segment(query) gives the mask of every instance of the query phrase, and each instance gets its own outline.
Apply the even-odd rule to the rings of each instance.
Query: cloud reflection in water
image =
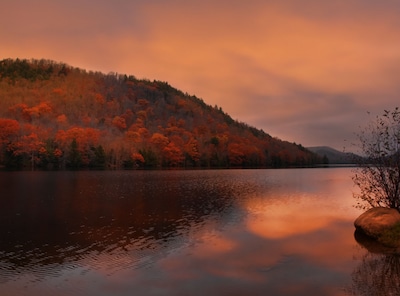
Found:
[[[0,244],[0,274],[2,291],[19,292],[31,295],[45,295],[56,288],[58,295],[130,295],[134,292],[139,295],[205,295],[241,295],[245,294],[266,295],[342,295],[351,280],[350,274],[357,265],[352,256],[359,251],[353,237],[353,221],[358,213],[351,206],[351,182],[348,169],[319,170],[255,170],[136,172],[80,172],[40,173],[20,172],[0,179],[0,188],[7,188],[6,198],[0,198],[1,220],[0,231],[3,239]]]

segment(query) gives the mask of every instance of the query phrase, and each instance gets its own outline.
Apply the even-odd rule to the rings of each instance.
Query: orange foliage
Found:
[[[30,121],[31,119],[31,118],[28,113],[27,115],[25,111],[29,107],[25,104],[21,103],[12,106],[9,108],[9,112],[17,118],[22,117],[22,119],[26,121]]]
[[[20,129],[20,125],[19,125],[18,121],[17,121],[13,119],[0,118],[0,146],[8,142],[12,141],[12,140],[18,133]]]
[[[104,105],[106,101],[103,95],[98,93],[95,95],[95,99],[98,104],[103,105]]]
[[[138,118],[138,119],[142,119],[140,120],[145,121],[147,118],[147,112],[145,110],[141,110],[137,112],[136,115]]]
[[[43,147],[44,143],[44,142],[40,140],[37,134],[35,133],[31,133],[31,134],[20,137],[22,138],[18,141],[14,142],[13,152],[17,155],[25,153],[29,154],[33,154],[34,152],[39,151],[41,148],[46,149]]]
[[[184,145],[184,152],[196,163],[199,161],[200,157],[198,142],[195,138],[191,137],[188,142]]]
[[[232,165],[242,165],[245,157],[245,146],[237,143],[230,143],[228,146],[228,154],[229,160]]]
[[[38,108],[40,114],[45,114],[50,113],[54,110],[53,109],[49,103],[47,102],[41,102],[35,107]]]
[[[120,116],[124,119],[126,120],[124,121],[129,121],[127,122],[131,121],[134,115],[132,111],[133,110],[127,109],[123,115]]]
[[[147,138],[149,136],[149,132],[147,128],[143,127],[139,127],[141,128],[138,128],[138,132],[141,136],[143,138]]]
[[[81,155],[82,164],[88,165],[90,160],[88,154],[91,150],[92,147],[97,147],[101,133],[98,129],[90,128],[73,127],[65,131],[63,130],[58,131],[55,138],[55,141],[60,144],[61,152],[57,151],[58,155],[66,154],[62,151],[69,151],[71,144],[75,139],[77,145],[77,149]]]
[[[56,148],[53,153],[55,157],[60,158],[62,157],[63,153],[59,148]]]
[[[299,145],[295,145],[273,138],[264,132],[233,120],[219,108],[209,106],[200,99],[183,93],[165,82],[120,78],[124,76],[88,72],[61,64],[52,63],[53,73],[46,81],[26,80],[22,83],[9,83],[1,77],[2,91],[7,99],[2,101],[0,116],[5,118],[0,118],[0,165],[4,165],[5,148],[16,149],[17,153],[22,153],[26,162],[26,155],[41,157],[48,162],[58,157],[60,166],[68,164],[71,151],[79,152],[84,164],[90,162],[90,166],[100,158],[108,162],[107,166],[120,168],[124,163],[135,163],[139,165],[166,166],[198,165],[207,166],[274,166],[311,163],[314,156]]]
[[[82,116],[82,122],[85,126],[89,126],[91,124],[92,120],[92,118],[88,115],[86,114]]]
[[[165,147],[164,147],[162,151],[164,159],[164,162],[170,166],[177,166],[181,165],[184,159],[183,153],[182,152],[180,148],[176,146],[173,142],[168,143]]]
[[[62,115],[57,116],[56,120],[58,124],[65,125],[67,124],[67,116],[64,114],[60,114]]]
[[[62,146],[66,147],[75,139],[78,145],[78,149],[83,150],[88,148],[89,146],[93,146],[97,145],[100,137],[100,132],[98,129],[90,128],[73,127],[65,131],[63,130],[59,130],[56,135],[55,140],[61,144]]]
[[[143,165],[145,163],[145,159],[144,158],[142,155],[143,154],[137,153],[132,153],[131,156],[132,160],[138,165]]]
[[[130,131],[125,132],[125,139],[129,142],[135,143],[139,143],[141,140],[141,136],[139,132],[128,130]]]
[[[204,135],[208,133],[209,129],[206,125],[200,125],[195,128],[195,133],[199,135]]]
[[[162,149],[169,144],[169,139],[165,136],[159,133],[154,133],[149,141],[153,144],[158,148]]]
[[[125,118],[119,116],[115,116],[112,121],[112,124],[121,131],[127,128],[126,122]]]
[[[40,102],[39,104],[31,107],[27,107],[29,106],[25,104],[17,104],[9,108],[9,112],[19,117],[21,116],[25,121],[30,121],[33,119],[39,118],[45,115],[50,114],[53,110],[49,103],[47,102]]]

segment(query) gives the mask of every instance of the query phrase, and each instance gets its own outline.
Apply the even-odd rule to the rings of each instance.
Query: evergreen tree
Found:
[[[81,167],[82,163],[81,155],[78,149],[78,145],[76,139],[73,139],[70,145],[70,150],[67,161],[67,165],[68,167],[73,169],[77,169]]]

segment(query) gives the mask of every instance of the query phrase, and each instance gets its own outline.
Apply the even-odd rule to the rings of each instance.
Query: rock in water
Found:
[[[379,240],[382,235],[386,232],[391,230],[396,224],[400,224],[400,214],[397,209],[391,208],[376,207],[370,209],[361,215],[355,220],[354,224],[357,230],[361,230],[363,232],[367,235],[371,237]]]

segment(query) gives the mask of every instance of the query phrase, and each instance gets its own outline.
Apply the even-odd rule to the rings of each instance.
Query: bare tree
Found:
[[[398,107],[391,111],[384,110],[383,115],[377,117],[358,134],[359,146],[364,157],[359,159],[359,167],[355,169],[355,173],[353,177],[353,181],[359,188],[361,192],[353,194],[357,201],[357,207],[364,209],[372,207],[386,207],[400,209],[400,111]]]

